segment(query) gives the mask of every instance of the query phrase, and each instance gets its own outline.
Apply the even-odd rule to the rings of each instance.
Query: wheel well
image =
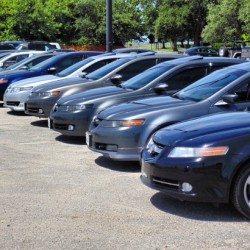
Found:
[[[233,175],[233,179],[232,179],[230,188],[229,199],[231,200],[232,193],[234,184],[235,184],[235,180],[239,174],[242,169],[247,165],[250,164],[250,155],[246,160],[242,162],[238,165],[237,169]]]

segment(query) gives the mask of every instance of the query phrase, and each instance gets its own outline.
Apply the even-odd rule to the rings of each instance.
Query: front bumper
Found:
[[[85,109],[85,110],[73,112],[69,112],[51,111],[50,119],[51,127],[53,130],[58,132],[64,135],[71,136],[81,137],[85,137],[85,134],[88,128],[90,122],[92,118],[92,111],[94,110],[89,109]]]
[[[21,93],[8,93],[4,95],[3,102],[4,107],[8,108],[15,111],[24,111],[25,109],[24,103],[25,101],[28,97],[30,92],[23,92]]]
[[[26,114],[35,116],[41,118],[48,118],[52,109],[54,105],[60,97],[61,96],[56,96],[58,97],[42,98],[41,99],[35,98],[28,98],[25,102],[25,112]]]
[[[90,141],[87,144],[89,149],[95,152],[101,153],[104,157],[116,160],[127,161],[139,161],[139,156],[142,149],[142,145],[138,142],[141,135],[142,127],[138,127],[128,128],[124,127],[120,128],[108,128],[98,127],[86,133],[86,140]]]
[[[182,200],[218,203],[226,203],[229,201],[230,185],[229,179],[223,176],[222,172],[225,167],[225,161],[223,158],[215,157],[207,157],[206,159],[190,158],[178,158],[156,157],[150,157],[147,150],[143,149],[141,157],[141,181],[147,186],[162,192],[174,198]],[[187,191],[183,189],[183,184],[189,183],[192,187],[192,191]]]

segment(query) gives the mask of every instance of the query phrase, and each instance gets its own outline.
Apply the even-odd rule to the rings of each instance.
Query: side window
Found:
[[[17,55],[16,62],[18,62],[28,57],[30,55],[19,55],[18,57]]]
[[[169,78],[161,80],[161,82],[164,82],[168,84],[168,90],[178,90],[183,88],[194,82],[199,79],[207,75],[207,67],[205,66],[203,67],[202,67],[186,69],[182,71],[178,72],[173,76]]]
[[[250,100],[250,82],[244,82],[246,83],[239,85],[241,86],[238,86],[229,92],[229,94],[237,94],[238,98],[238,101],[236,102],[249,102]]]
[[[121,74],[122,76],[122,80],[125,81],[138,74],[155,65],[156,63],[156,59],[148,59],[146,60],[142,60],[135,62],[120,70],[117,74]]]
[[[230,66],[232,64],[225,64],[223,65],[217,65],[209,66],[208,69],[208,74],[209,74],[215,71],[223,68],[226,67]]]
[[[52,56],[47,55],[49,56],[42,56],[35,59],[30,62],[31,63],[26,64],[26,65],[28,69],[32,67],[33,66],[34,66],[39,63],[46,60],[47,59],[48,59]]]
[[[85,72],[89,74],[90,73],[102,67],[115,60],[118,60],[114,58],[113,58],[111,59],[110,59],[99,61],[95,63],[88,67],[89,68],[83,69],[82,73],[83,72]]]
[[[77,62],[81,60],[81,56],[80,58],[66,58],[59,62],[54,65],[55,68],[56,66],[56,71],[57,73],[72,65]]]

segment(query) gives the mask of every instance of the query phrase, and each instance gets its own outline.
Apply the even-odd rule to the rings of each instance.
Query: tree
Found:
[[[156,36],[164,39],[165,40],[170,40],[172,47],[173,51],[177,51],[177,41],[181,40],[184,38],[185,34],[185,29],[187,26],[187,20],[189,12],[189,8],[188,4],[185,4],[184,1],[180,0],[166,0],[159,8],[159,15],[155,23],[155,32]]]
[[[212,43],[215,42],[228,41],[232,41],[241,37],[242,31],[242,22],[239,18],[240,11],[241,7],[241,0],[221,0],[216,3],[212,3],[208,5],[208,11],[207,24],[203,30],[202,35],[203,39]],[[249,16],[249,9],[248,14]]]
[[[101,0],[91,1],[93,0],[79,0],[75,5],[74,11],[75,17],[75,22],[74,26],[78,34],[78,38],[74,42],[83,45],[90,44],[94,45],[99,44],[105,44],[106,40],[106,6],[105,1]],[[140,17],[141,16],[136,6],[132,2],[134,1],[124,0],[113,0],[113,37],[114,45],[123,45],[128,40],[136,37],[136,34],[142,30]]]

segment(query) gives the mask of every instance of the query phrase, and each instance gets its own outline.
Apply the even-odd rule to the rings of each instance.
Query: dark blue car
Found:
[[[141,179],[145,185],[165,193],[169,196],[182,200],[216,203],[227,203],[232,202],[236,209],[250,220],[250,116],[250,112],[228,112],[209,115],[180,123],[160,129],[153,135],[151,145],[143,150],[141,156],[142,169]]]
[[[8,72],[5,71],[0,73],[0,100],[4,99],[3,98],[3,95],[6,89],[11,83],[24,79],[37,76],[49,74],[55,74],[76,63],[77,62],[82,60],[90,56],[101,54],[103,52],[91,51],[81,51],[79,52],[75,52],[61,53],[57,55],[34,66],[28,70],[20,70]]]
[[[191,56],[196,55],[207,56],[205,57],[212,56],[219,56],[218,50],[214,48],[206,46],[194,46],[196,47],[192,47],[178,52],[178,54],[182,54]]]

